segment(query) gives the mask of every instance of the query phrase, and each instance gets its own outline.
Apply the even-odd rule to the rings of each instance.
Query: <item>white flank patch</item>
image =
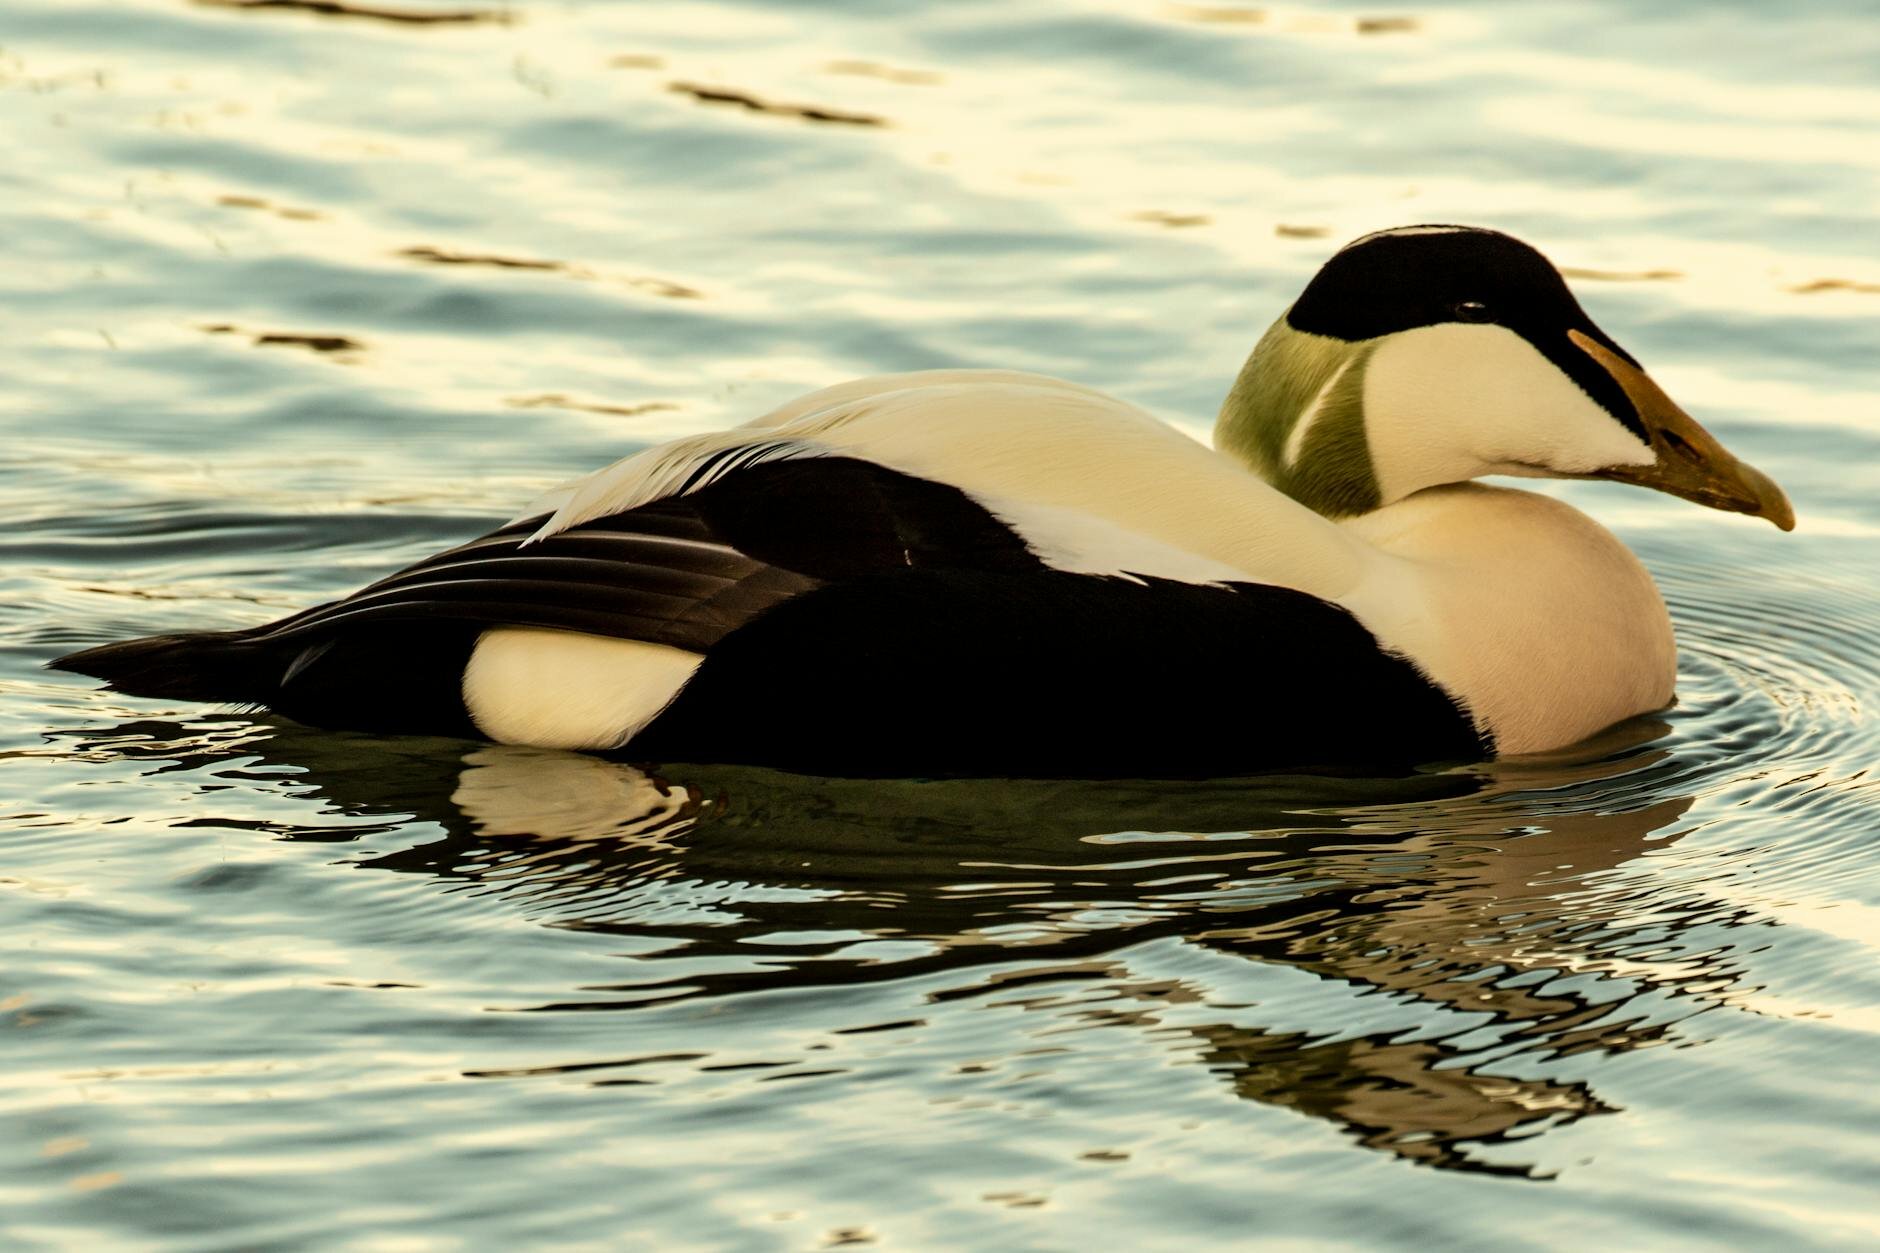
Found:
[[[690,679],[703,659],[697,654],[670,646],[537,628],[499,628],[484,632],[472,653],[461,684],[466,707],[479,729],[496,742],[548,748],[591,750],[619,747],[651,722]]]
[[[1341,378],[1359,358],[1358,354],[1353,354],[1342,363],[1325,382],[1296,422],[1289,434],[1283,450],[1283,462],[1287,469],[1295,468],[1311,427],[1322,413],[1327,398]]]
[[[1069,508],[981,500],[981,504],[1012,528],[1037,556],[1054,569],[1074,573],[1120,576],[1144,575],[1200,584],[1250,580],[1248,573],[1226,563],[1135,532],[1107,520]]]

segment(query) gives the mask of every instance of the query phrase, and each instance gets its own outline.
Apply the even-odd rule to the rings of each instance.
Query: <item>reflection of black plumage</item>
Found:
[[[1533,1063],[1637,1048],[1675,1037],[1658,995],[1694,977],[1691,963],[1638,964],[1600,986],[1550,976],[1667,940],[1662,903],[1637,902],[1640,925],[1589,911],[1559,869],[1585,874],[1626,863],[1688,806],[1679,796],[1633,812],[1591,812],[1555,779],[1554,812],[1476,772],[1345,780],[1306,776],[1189,783],[1020,781],[903,782],[813,779],[742,768],[687,768],[656,777],[594,756],[437,742],[313,734],[286,727],[186,748],[194,769],[249,773],[258,755],[357,819],[396,814],[395,825],[346,828],[376,847],[353,863],[505,897],[513,909],[550,926],[660,940],[658,955],[622,959],[619,977],[527,1008],[587,1011],[728,1002],[749,994],[946,981],[933,1000],[999,1000],[1157,1032],[1249,1099],[1333,1123],[1368,1147],[1436,1167],[1525,1175],[1531,1168],[1482,1149],[1611,1109],[1572,1073],[1535,1077]],[[1393,1025],[1328,1039],[1254,1006],[1207,1008],[1187,983],[1132,970],[1131,951],[1170,938],[1248,962],[1307,971],[1331,984],[1384,991],[1417,1021],[1468,1023],[1470,1044]],[[83,732],[87,752],[119,744],[162,759],[182,729],[145,722],[116,733]],[[1694,959],[1713,991],[1685,1008],[1697,1013],[1738,976],[1726,951]],[[858,934],[925,944],[888,962],[848,952]],[[428,830],[435,823],[444,837],[386,848],[385,832]],[[1614,765],[1644,790],[1655,769],[1635,755]],[[1229,840],[1116,836],[1124,832],[1241,833]],[[1701,922],[1704,905],[1682,898],[1670,917]],[[1610,770],[1589,770],[1587,787],[1604,788]],[[796,936],[786,949],[766,941],[781,931]],[[288,838],[334,839],[313,827]]]

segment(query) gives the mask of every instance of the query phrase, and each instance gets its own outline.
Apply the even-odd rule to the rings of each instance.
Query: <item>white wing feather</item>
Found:
[[[553,511],[536,538],[661,498],[762,460],[839,454],[855,456],[962,489],[1016,521],[1068,511],[1089,515],[1097,524],[1085,529],[1092,543],[1135,536],[1119,553],[1078,552],[1081,568],[1126,568],[1152,550],[1171,553],[1169,577],[1242,578],[1289,586],[1337,601],[1365,575],[1366,551],[1342,529],[1277,491],[1243,467],[1125,401],[1062,380],[1011,371],[949,370],[882,376],[845,383],[798,399],[738,429],[686,438],[635,454],[545,497],[525,517]],[[1053,525],[1053,547],[1062,548],[1063,526]],[[750,458],[724,457],[740,447],[752,449]]]

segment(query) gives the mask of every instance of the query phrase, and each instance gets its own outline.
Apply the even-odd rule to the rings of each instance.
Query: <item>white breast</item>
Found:
[[[1565,503],[1535,493],[1469,484],[1427,490],[1341,525],[1370,544],[1381,557],[1345,603],[1388,645],[1406,654],[1467,707],[1504,755],[1543,751],[1576,742],[1622,719],[1664,708],[1675,694],[1676,651],[1669,617],[1656,585],[1633,553],[1604,527]]]

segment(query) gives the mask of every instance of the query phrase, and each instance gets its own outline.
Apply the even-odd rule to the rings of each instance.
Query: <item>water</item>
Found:
[[[0,9],[0,341],[0,548],[0,919],[0,1224],[7,1247],[994,1247],[1854,1247],[1874,1241],[1880,1168],[1880,854],[1875,845],[1880,545],[1878,27],[1867,6],[1577,3],[1403,8],[1080,3],[551,5],[314,14],[290,6],[9,0]],[[959,363],[1033,367],[1115,390],[1199,431],[1251,343],[1333,245],[1373,226],[1452,219],[1513,229],[1574,270],[1584,302],[1683,402],[1794,496],[1797,534],[1616,486],[1559,489],[1618,529],[1660,577],[1682,634],[1680,706],[1560,758],[1394,781],[1039,784],[825,782],[736,769],[634,770],[576,756],[312,732],[263,719],[115,697],[37,667],[72,646],[169,628],[247,624],[339,592],[496,521],[541,487],[655,440],[738,421],[795,392],[857,374]]]

